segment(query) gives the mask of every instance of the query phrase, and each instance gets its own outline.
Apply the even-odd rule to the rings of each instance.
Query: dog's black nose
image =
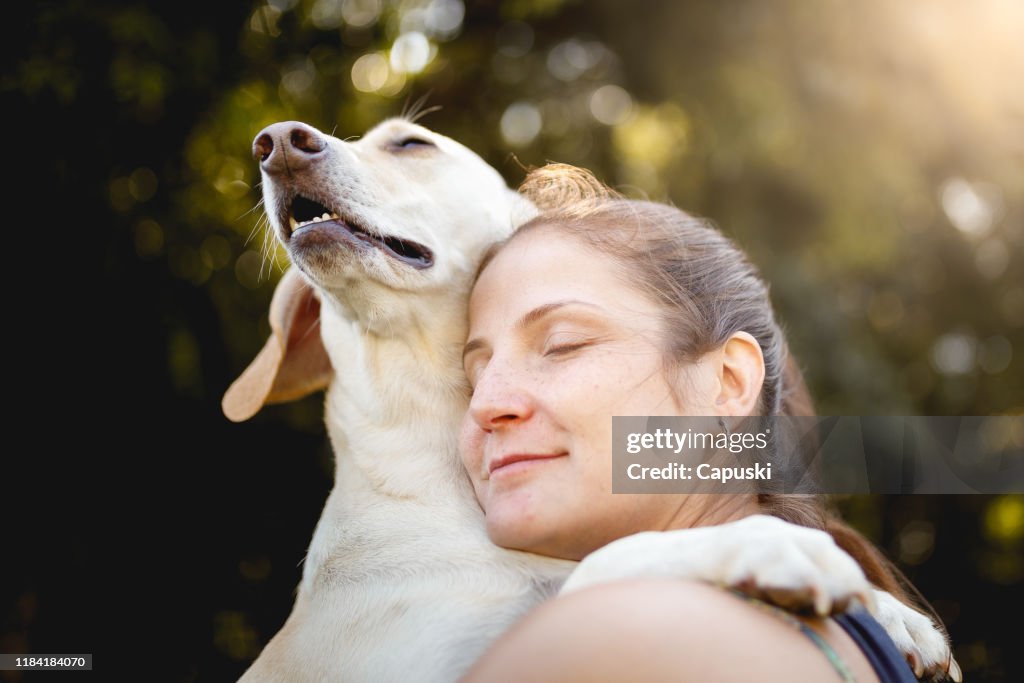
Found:
[[[318,130],[301,122],[289,121],[272,124],[261,131],[256,137],[253,144],[253,155],[264,170],[271,174],[286,171],[296,171],[306,167],[327,149],[326,139]]]

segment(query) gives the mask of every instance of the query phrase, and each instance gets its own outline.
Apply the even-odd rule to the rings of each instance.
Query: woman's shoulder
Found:
[[[722,589],[691,581],[652,579],[609,583],[548,601],[522,620],[493,646],[467,676],[466,681],[518,680],[591,682],[632,680],[659,681],[841,680],[830,662],[808,637],[775,615],[762,611]],[[838,640],[834,645],[860,682],[875,680],[869,664],[836,625],[822,622],[814,628],[821,628],[827,641]]]

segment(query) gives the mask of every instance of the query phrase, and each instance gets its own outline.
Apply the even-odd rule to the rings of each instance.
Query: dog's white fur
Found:
[[[224,412],[233,420],[247,419],[266,402],[289,400],[326,386],[326,424],[336,456],[336,480],[310,545],[293,612],[244,677],[244,681],[455,681],[498,635],[533,605],[556,591],[576,564],[498,548],[485,535],[483,517],[457,455],[457,427],[466,408],[467,392],[461,364],[468,289],[483,251],[536,213],[531,204],[505,185],[499,174],[461,144],[404,120],[390,120],[352,144],[320,133],[327,148],[263,177],[267,215],[295,265],[281,279],[271,309],[272,336],[264,350],[224,397]],[[567,590],[624,576],[682,576],[761,591],[826,612],[849,599],[874,600],[859,567],[824,534],[760,515],[719,527],[641,534],[612,544],[588,557],[576,570]],[[300,239],[289,227],[289,205],[296,193],[315,200],[366,232],[409,240],[431,249],[433,267],[417,269],[376,247],[350,240]],[[902,603],[886,601],[887,621],[911,629],[911,645],[923,662],[944,662],[949,648],[932,626],[902,618]],[[273,141],[287,153],[287,138]]]

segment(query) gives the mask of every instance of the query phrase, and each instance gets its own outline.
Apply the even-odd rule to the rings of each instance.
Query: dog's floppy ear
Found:
[[[222,410],[231,421],[240,422],[252,417],[266,404],[296,400],[327,386],[331,378],[332,368],[320,336],[320,302],[314,290],[297,269],[292,267],[283,275],[274,292],[269,313],[272,332],[262,350],[242,374],[229,388],[222,400]]]

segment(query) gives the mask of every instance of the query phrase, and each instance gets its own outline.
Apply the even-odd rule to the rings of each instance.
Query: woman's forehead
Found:
[[[497,252],[481,273],[473,290],[474,299],[489,299],[494,296],[522,298],[528,294],[541,294],[543,289],[566,287],[572,289],[586,283],[582,275],[591,273],[590,281],[600,281],[604,271],[612,269],[615,264],[610,258],[595,251],[577,238],[546,230],[532,230],[525,234],[514,238]]]
[[[638,289],[626,283],[622,275],[622,266],[616,259],[595,249],[580,238],[550,230],[533,230],[516,237],[502,248],[482,271],[472,292],[470,302],[470,321],[472,325],[497,323],[521,316],[536,307],[564,300],[579,300],[607,308],[611,311],[654,312],[654,303]]]

